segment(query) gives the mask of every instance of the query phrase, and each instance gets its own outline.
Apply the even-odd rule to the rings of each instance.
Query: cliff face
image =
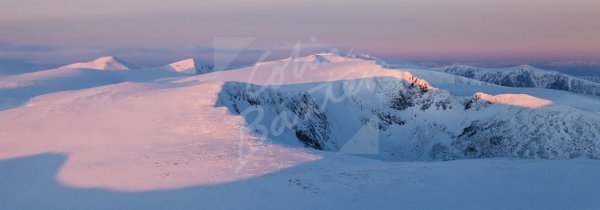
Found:
[[[231,112],[242,115],[251,129],[271,140],[301,145],[316,149],[338,152],[347,144],[359,136],[359,141],[376,139],[378,150],[370,156],[379,159],[410,160],[442,160],[476,158],[506,157],[527,159],[600,158],[600,119],[597,115],[564,106],[548,104],[538,107],[527,107],[517,100],[530,100],[532,96],[520,95],[499,97],[493,101],[478,94],[471,97],[456,97],[443,90],[422,88],[410,81],[391,78],[374,78],[331,82],[328,89],[313,91],[315,87],[322,86],[322,83],[285,86],[279,87],[260,86],[234,82],[225,83],[219,97],[217,105],[227,107]],[[376,134],[368,138],[359,135],[366,128]],[[295,122],[285,126],[277,126],[286,122]],[[275,132],[274,126],[283,131]],[[330,96],[337,96],[334,102]]]

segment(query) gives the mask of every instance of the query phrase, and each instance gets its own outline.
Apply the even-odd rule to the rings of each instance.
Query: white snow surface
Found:
[[[583,158],[567,160],[522,160],[507,158],[460,160],[432,162],[410,162],[382,161],[396,157],[385,148],[379,152],[388,154],[383,158],[373,158],[305,148],[289,131],[283,131],[281,138],[264,138],[257,134],[244,116],[235,113],[229,105],[222,101],[229,91],[267,88],[267,93],[283,97],[313,90],[310,95],[316,99],[352,91],[352,80],[366,86],[355,90],[361,105],[349,104],[357,99],[349,98],[330,104],[326,112],[328,119],[352,129],[361,128],[354,119],[366,113],[361,107],[380,107],[381,95],[373,94],[369,90],[386,90],[398,84],[414,86],[433,99],[459,106],[459,100],[477,97],[450,95],[456,90],[444,91],[404,70],[387,69],[372,61],[326,54],[318,54],[305,57],[260,63],[252,67],[192,76],[155,69],[144,69],[128,71],[97,71],[89,69],[110,70],[126,70],[132,67],[111,58],[49,70],[0,78],[0,181],[0,209],[337,209],[597,209],[600,205],[600,184],[595,181],[600,175],[600,162]],[[526,95],[490,95],[479,93],[479,97],[501,105],[492,105],[491,111],[473,117],[482,119],[506,111],[542,113],[535,110],[551,110],[572,109],[576,114],[589,115],[582,120],[596,123],[597,113],[551,99]],[[437,123],[428,121],[437,118],[441,124],[449,124],[448,131],[459,132],[464,122],[452,120],[476,111],[444,112],[440,109],[420,112],[418,108],[409,108],[405,112],[423,117],[406,123],[414,131]],[[408,143],[395,144],[394,135],[419,136],[437,141],[445,135],[425,131],[414,135],[398,125],[391,125],[379,146],[401,146]],[[428,73],[440,79],[439,84],[462,85],[475,90],[484,87],[505,90],[460,78],[443,79],[444,73]],[[354,131],[340,130],[334,126],[330,130],[338,140],[350,138]],[[189,63],[182,63],[180,70],[190,67]],[[597,102],[596,98],[584,97],[589,101]],[[303,106],[312,114],[311,107]]]

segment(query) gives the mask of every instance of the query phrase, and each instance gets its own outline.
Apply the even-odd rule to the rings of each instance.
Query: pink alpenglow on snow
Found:
[[[487,101],[494,103],[514,106],[518,106],[530,108],[537,108],[553,104],[553,102],[549,100],[539,98],[525,94],[505,94],[491,95],[479,92],[475,94],[475,98]]]
[[[71,64],[59,68],[64,69],[83,68],[101,70],[127,70],[140,68],[135,65],[126,62],[116,57],[112,56],[104,56],[106,57],[101,57],[89,62],[84,62]]]

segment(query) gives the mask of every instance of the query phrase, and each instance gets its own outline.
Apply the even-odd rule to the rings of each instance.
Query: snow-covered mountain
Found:
[[[27,103],[31,98],[49,93],[97,87],[126,82],[150,82],[160,78],[177,77],[181,77],[182,74],[161,69],[138,69],[123,71],[98,71],[97,69],[83,68],[59,68],[0,77],[0,111],[21,106]]]
[[[212,66],[203,64],[200,60],[192,58],[188,59],[187,59],[172,63],[163,67],[158,67],[161,69],[165,69],[171,71],[188,74],[202,74],[212,72],[214,68]]]
[[[459,65],[454,65],[450,66],[434,68],[431,70],[449,73],[498,85],[510,87],[531,87],[552,89],[568,91],[576,93],[596,96],[600,96],[600,83],[590,81],[561,73],[539,69],[528,65],[524,65],[508,68],[487,68]]]
[[[60,67],[60,69],[70,69],[81,68],[101,70],[123,70],[138,69],[139,67],[133,64],[131,64],[116,57],[112,56],[104,56],[106,57],[101,57],[89,62],[84,62],[71,64],[64,66]]]
[[[398,160],[424,160],[457,159],[479,157],[500,157],[557,159],[581,157],[600,159],[600,115],[593,111],[572,107],[558,101],[553,101],[524,94],[508,94],[492,95],[478,92],[472,96],[453,96],[450,92],[433,87],[428,81],[416,77],[408,71],[384,68],[375,61],[329,54],[318,54],[305,57],[259,63],[252,67],[216,73],[209,73],[180,79],[175,83],[214,84],[213,91],[217,98],[211,99],[217,107],[226,107],[232,114],[240,115],[247,125],[251,135],[262,135],[266,138],[293,146],[307,147],[334,152],[349,151],[345,147],[359,130],[376,134],[372,138],[378,140],[377,155],[370,155],[375,159]],[[13,81],[23,80],[22,85],[10,86],[5,88],[37,87],[35,81],[53,81],[46,78],[24,79],[59,74],[60,85],[71,84],[63,72],[47,71],[7,79]],[[165,74],[149,74],[150,70],[136,70],[145,74],[145,80],[135,79],[135,73],[109,77],[109,81],[150,81]],[[257,131],[257,127],[269,127],[278,120],[294,122],[293,126],[282,127],[277,133]],[[263,113],[259,123],[254,123],[257,119],[252,110],[257,109]],[[181,68],[195,66],[192,60],[179,63]],[[38,93],[31,88],[27,90],[37,95],[45,92]],[[39,89],[52,90],[44,85]],[[103,77],[95,76],[96,81]],[[3,90],[7,94],[12,90]]]
[[[597,206],[598,184],[594,181],[600,174],[595,160],[600,158],[600,112],[554,98],[541,97],[553,94],[554,90],[535,96],[518,93],[510,88],[467,82],[472,80],[442,72],[427,71],[423,75],[439,79],[434,83],[417,76],[418,70],[389,69],[372,60],[326,54],[259,63],[251,67],[189,76],[159,69],[145,69],[126,71],[97,71],[89,69],[55,69],[0,78],[0,100],[10,97],[20,103],[0,109],[0,202],[0,209],[30,208],[85,209],[187,209],[191,206],[224,209],[261,208],[267,204],[280,208],[292,206],[304,209],[336,209],[380,207],[385,210],[399,207],[437,209],[446,207],[458,209],[477,209],[486,205],[506,209],[526,208],[539,209],[563,209],[572,206]],[[452,94],[453,90],[435,87],[436,83],[464,86],[479,92],[468,96]],[[584,102],[599,101],[599,98],[565,92],[570,100]],[[222,202],[223,195],[248,198],[247,202]],[[409,160],[455,160],[443,162],[401,162]],[[37,191],[50,196],[32,196],[30,200],[17,198],[24,195],[38,195]],[[517,159],[563,159],[542,161]],[[497,200],[499,194],[511,199]],[[492,94],[486,90],[504,91]],[[122,202],[130,198],[137,202]]]
[[[490,157],[532,158],[539,159],[555,159],[584,157],[598,159],[600,155],[600,115],[556,104],[551,101],[522,94],[507,94],[492,96],[481,92],[471,97],[456,97],[445,91],[433,88],[424,81],[410,76],[398,78],[379,77],[297,85],[283,86],[274,89],[269,86],[259,86],[233,82],[226,83],[219,96],[218,105],[228,107],[233,113],[240,114],[251,124],[258,121],[264,124],[254,124],[259,133],[263,133],[258,127],[268,127],[278,120],[297,123],[277,134],[267,138],[290,142],[293,138],[305,146],[335,152],[343,151],[355,135],[361,135],[360,130],[374,134],[370,138],[377,140],[376,155],[370,155],[376,159],[397,160],[437,160]],[[250,110],[263,110],[262,119],[257,119]],[[365,145],[375,145],[372,141]]]

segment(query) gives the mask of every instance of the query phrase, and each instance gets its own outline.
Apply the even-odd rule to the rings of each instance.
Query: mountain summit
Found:
[[[189,74],[200,74],[207,73],[211,72],[213,68],[210,66],[202,64],[198,59],[191,58],[172,63],[166,66],[163,67],[172,71]]]
[[[84,68],[100,70],[126,70],[135,69],[139,68],[139,67],[133,64],[131,64],[119,58],[112,56],[103,56],[105,57],[101,57],[89,62],[84,62],[71,64],[64,66],[60,67],[61,69],[78,68]]]

